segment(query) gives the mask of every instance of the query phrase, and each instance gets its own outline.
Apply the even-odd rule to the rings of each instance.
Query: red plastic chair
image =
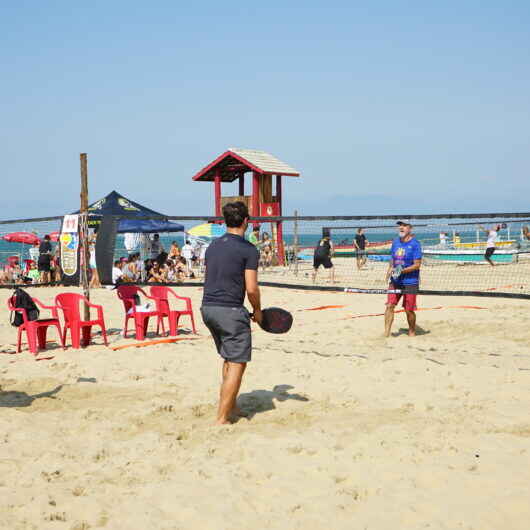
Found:
[[[161,315],[158,317],[157,330],[158,333],[158,326],[161,322],[163,329],[163,319],[167,316],[169,323],[169,333],[172,337],[178,335],[178,326],[180,317],[184,315],[189,315],[191,318],[192,330],[195,335],[196,331],[193,312],[191,299],[190,298],[178,296],[172,289],[164,286],[152,286],[150,289],[151,296],[156,300],[157,309]],[[177,299],[185,301],[186,306],[186,310],[174,310],[170,308],[169,299],[170,294]]]
[[[102,306],[90,303],[84,296],[76,293],[64,293],[56,296],[55,301],[57,307],[63,311],[64,319],[65,320],[63,334],[63,340],[66,341],[66,335],[69,328],[70,331],[73,348],[79,348],[81,344],[83,347],[89,345],[91,338],[91,330],[93,326],[100,326],[105,345],[108,346],[108,344]],[[85,321],[81,320],[80,307],[81,302],[87,303],[90,308],[96,309],[97,313],[97,319]]]
[[[118,297],[122,300],[125,311],[125,319],[123,335],[126,339],[127,336],[128,324],[129,319],[133,319],[135,323],[135,336],[137,340],[144,340],[147,332],[149,317],[160,317],[159,310],[144,312],[136,311],[135,295],[142,294],[145,298],[156,301],[155,299],[149,296],[139,287],[135,285],[120,285],[117,289]],[[162,330],[165,335],[165,330],[162,322]],[[158,333],[158,324],[157,326],[157,335]]]
[[[57,327],[60,341],[63,348],[65,348],[63,336],[56,306],[47,306],[34,297],[32,299],[36,305],[43,309],[51,310],[52,314],[52,318],[47,318],[30,321],[24,308],[15,308],[15,296],[8,298],[7,303],[9,310],[21,313],[24,322],[18,327],[17,354],[21,351],[22,336],[23,332],[26,332],[29,350],[32,354],[37,355],[40,349],[46,349],[46,342],[47,330],[49,326]]]

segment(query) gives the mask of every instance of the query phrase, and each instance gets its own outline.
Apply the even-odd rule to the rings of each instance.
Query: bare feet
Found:
[[[228,419],[217,419],[216,424],[217,425],[222,425],[231,424],[232,422]]]

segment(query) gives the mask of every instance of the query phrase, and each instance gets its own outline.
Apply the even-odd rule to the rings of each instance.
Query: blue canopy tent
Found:
[[[124,215],[138,217],[147,217],[151,216],[164,217],[161,213],[154,211],[124,197],[116,191],[113,191],[105,197],[93,203],[88,207],[89,215],[89,226],[94,227],[99,225],[105,216],[117,216]],[[120,219],[117,228],[117,233],[149,233],[180,232],[185,230],[183,225],[162,219],[140,219],[129,218],[125,219]]]

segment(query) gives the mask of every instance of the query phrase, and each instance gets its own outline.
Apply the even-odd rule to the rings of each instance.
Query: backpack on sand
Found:
[[[24,309],[26,310],[28,320],[33,321],[38,319],[40,312],[29,294],[21,288],[16,288],[12,296],[12,302],[14,307]],[[11,315],[11,325],[18,327],[24,323],[22,313],[14,311]]]

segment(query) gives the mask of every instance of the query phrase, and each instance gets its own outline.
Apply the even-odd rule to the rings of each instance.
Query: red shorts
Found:
[[[387,298],[387,305],[392,305],[397,306],[401,298],[403,297],[403,308],[407,311],[415,311],[417,308],[416,302],[417,298],[417,294],[412,294],[408,293],[402,294],[388,293]],[[397,289],[394,285],[390,284],[389,287],[390,290]]]

